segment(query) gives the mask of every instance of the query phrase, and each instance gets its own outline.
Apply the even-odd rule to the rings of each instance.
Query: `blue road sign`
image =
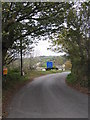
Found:
[[[47,61],[47,68],[53,68],[53,62],[49,61]]]

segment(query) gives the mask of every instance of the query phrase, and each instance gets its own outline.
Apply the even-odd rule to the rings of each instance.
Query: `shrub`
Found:
[[[25,76],[21,76],[19,70],[15,68],[16,69],[10,70],[8,70],[8,72],[7,76],[3,76],[3,77],[2,81],[3,79],[2,86],[4,90],[5,88],[5,90],[10,88],[14,88],[15,84],[17,84],[21,83],[26,80],[29,79]]]
[[[8,73],[11,73],[9,74],[14,73],[16,73],[14,72],[19,73],[20,71],[20,69],[19,68],[16,68],[12,69],[8,69]]]
[[[70,73],[67,77],[67,82],[71,84],[72,84],[72,85],[77,83],[77,77],[73,74]]]

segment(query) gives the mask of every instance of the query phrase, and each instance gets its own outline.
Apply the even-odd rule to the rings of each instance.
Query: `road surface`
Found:
[[[8,109],[9,114],[8,117],[9,118],[88,118],[88,96],[73,89],[67,86],[65,82],[65,79],[68,73],[69,72],[63,72],[65,73],[60,73],[47,75],[40,77],[36,78],[36,79],[25,86],[17,93],[13,99],[11,104]]]

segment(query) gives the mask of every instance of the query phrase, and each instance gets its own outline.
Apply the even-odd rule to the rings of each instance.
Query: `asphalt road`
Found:
[[[8,109],[9,114],[8,117],[9,118],[88,118],[88,96],[73,89],[69,87],[65,84],[65,79],[68,73],[69,72],[63,72],[65,73],[60,73],[47,75],[40,77],[36,78],[36,79],[25,86],[17,93],[13,99],[11,104]]]

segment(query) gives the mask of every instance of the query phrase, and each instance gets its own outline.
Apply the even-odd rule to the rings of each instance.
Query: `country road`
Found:
[[[69,72],[63,72],[65,73],[60,73],[47,75],[40,77],[37,78],[33,81],[26,85],[17,93],[13,99],[11,104],[8,108],[8,112],[9,112],[8,118],[88,118],[88,95],[86,95],[75,90],[67,86],[65,82],[65,79],[68,73]]]

